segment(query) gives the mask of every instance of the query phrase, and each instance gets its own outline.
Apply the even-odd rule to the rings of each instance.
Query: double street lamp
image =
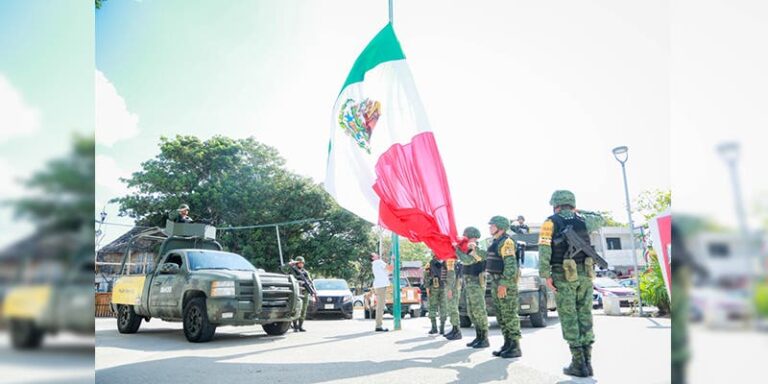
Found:
[[[637,259],[635,240],[635,235],[630,202],[627,181],[625,164],[628,159],[628,147],[624,146],[620,146],[613,149],[613,154],[617,161],[621,164],[623,177],[626,204],[630,233],[630,241],[634,266],[635,281],[640,314],[640,316],[644,316],[639,281],[639,271]]]

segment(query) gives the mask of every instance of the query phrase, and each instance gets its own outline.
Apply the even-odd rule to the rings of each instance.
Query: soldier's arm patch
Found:
[[[551,246],[551,243],[554,230],[554,223],[550,220],[546,220],[542,225],[539,236],[539,245]]]
[[[514,241],[510,239],[506,239],[500,250],[500,255],[503,257],[515,256],[515,243]]]
[[[455,260],[453,259],[450,259],[446,260],[447,269],[450,270],[454,270],[455,264]]]

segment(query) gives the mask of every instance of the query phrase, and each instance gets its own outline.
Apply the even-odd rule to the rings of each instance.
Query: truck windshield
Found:
[[[317,290],[345,290],[349,289],[346,281],[342,280],[314,280],[314,284]]]
[[[198,270],[207,269],[243,270],[252,271],[256,271],[254,266],[241,256],[233,253],[221,252],[197,251],[190,251],[188,254],[190,269],[194,271]]]
[[[539,256],[538,251],[532,251],[526,250],[524,254],[524,260],[520,268],[538,269],[539,268],[538,264],[538,260]]]

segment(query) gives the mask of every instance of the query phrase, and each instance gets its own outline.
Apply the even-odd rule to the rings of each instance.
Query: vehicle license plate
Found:
[[[325,307],[323,308],[328,309],[334,309],[334,305],[332,304],[325,304]]]

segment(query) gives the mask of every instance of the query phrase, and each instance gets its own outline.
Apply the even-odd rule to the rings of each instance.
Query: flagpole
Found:
[[[400,278],[400,261],[399,240],[399,236],[393,232],[392,235],[392,254],[394,259],[393,266],[393,306],[394,328],[396,330],[401,330],[401,301]]]
[[[393,263],[393,305],[394,327],[395,330],[401,330],[401,299],[400,276],[400,262],[399,239],[398,235],[393,232],[392,235],[392,255],[394,260]],[[393,0],[388,0],[388,12],[389,24],[393,26]]]

